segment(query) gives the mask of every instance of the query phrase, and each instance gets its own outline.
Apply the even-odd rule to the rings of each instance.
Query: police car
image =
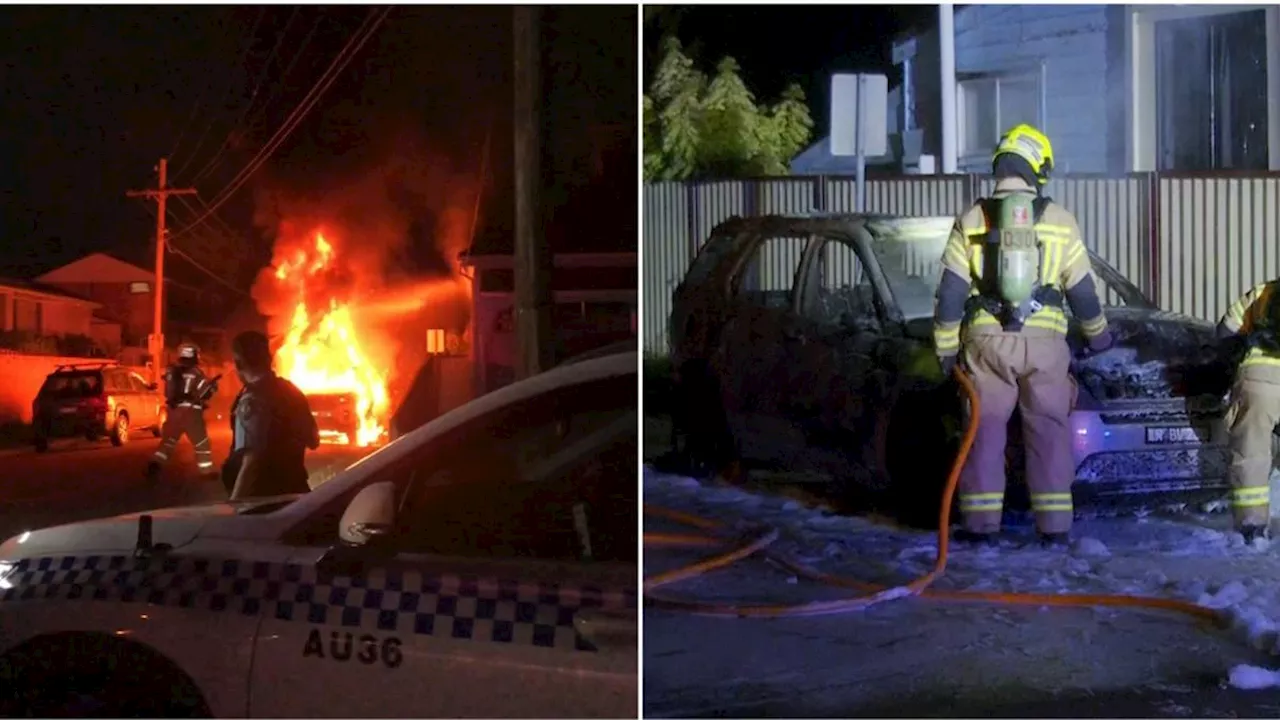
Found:
[[[564,366],[495,391],[432,421],[364,458],[306,495],[162,510],[22,533],[0,545],[0,711],[7,716],[306,717],[637,717],[638,356],[632,351]]]

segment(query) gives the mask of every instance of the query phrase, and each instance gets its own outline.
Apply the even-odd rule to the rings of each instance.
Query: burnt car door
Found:
[[[803,369],[805,380],[804,394],[793,397],[787,414],[803,429],[809,467],[853,481],[856,486],[869,486],[877,409],[883,398],[886,382],[892,373],[882,357],[885,339],[881,309],[883,303],[862,249],[845,234],[816,237],[809,266],[798,288],[796,303],[801,341],[792,346],[791,356]]]
[[[727,312],[710,362],[718,379],[726,417],[741,457],[755,462],[793,464],[793,454],[804,447],[805,432],[796,422],[797,411],[810,406],[808,342],[811,336],[806,319],[798,312],[798,285],[802,284],[811,260],[811,236],[806,232],[789,235],[763,232],[751,239],[728,279],[725,301]]]

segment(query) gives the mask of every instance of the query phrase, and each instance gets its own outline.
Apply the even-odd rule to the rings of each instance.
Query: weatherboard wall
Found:
[[[1100,173],[1109,171],[1108,135],[1123,137],[1123,127],[1110,128],[1109,120],[1124,117],[1108,110],[1108,88],[1124,78],[1108,71],[1109,36],[1124,32],[1108,19],[1116,16],[1104,5],[1022,5],[971,5],[955,10],[955,47],[957,76],[971,73],[994,74],[1038,74],[1043,63],[1045,86],[1045,116],[1039,122],[1053,141],[1059,170],[1064,173]],[[940,156],[940,73],[936,27],[896,47],[895,57],[911,56],[907,82],[913,85],[905,95],[914,98],[913,127],[924,130],[922,153]],[[979,152],[957,159],[961,172],[981,172],[989,170],[990,152]],[[903,158],[910,165],[915,158]]]
[[[1228,305],[1252,285],[1280,275],[1280,173],[1198,177],[1137,173],[1118,177],[1059,177],[1049,184],[1048,193],[1076,215],[1086,242],[1164,309],[1216,322]],[[699,248],[716,225],[731,216],[822,211],[854,212],[854,181],[848,178],[796,177],[764,180],[705,183],[658,183],[645,185],[643,204],[643,339],[645,352],[664,353],[667,349],[667,322],[671,309],[671,296]],[[868,209],[873,212],[918,216],[955,215],[991,188],[989,177],[967,176],[911,176],[867,181]],[[789,287],[795,252],[782,250],[762,259],[757,282],[772,288]],[[851,258],[828,265],[825,279],[831,286],[856,281],[858,268]]]

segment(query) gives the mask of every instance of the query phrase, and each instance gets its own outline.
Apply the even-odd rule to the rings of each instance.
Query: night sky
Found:
[[[815,124],[815,139],[826,133],[830,76],[834,72],[879,72],[889,74],[891,88],[898,82],[892,65],[891,42],[899,33],[936,23],[937,5],[729,6],[670,7],[659,19],[646,20],[644,42],[646,83],[654,65],[661,34],[673,31],[704,72],[711,74],[717,62],[726,55],[737,59],[748,87],[761,99],[773,101],[790,82],[799,82],[806,94]]]
[[[320,7],[191,6],[25,7],[0,8],[0,68],[4,74],[0,115],[4,164],[0,275],[26,277],[95,251],[105,251],[150,268],[155,224],[146,200],[125,198],[125,190],[154,187],[156,159],[170,154],[170,185],[195,185],[203,199],[212,200],[281,126],[373,8],[362,6]],[[187,252],[245,288],[253,272],[216,266],[229,242],[258,258],[267,258],[271,246],[255,219],[255,195],[263,184],[302,190],[317,184],[332,186],[388,149],[388,137],[407,131],[424,138],[434,151],[448,155],[456,172],[478,174],[486,135],[491,135],[490,175],[480,232],[482,246],[497,251],[509,246],[511,205],[511,8],[399,6],[270,161],[217,213],[222,222],[175,240]],[[544,114],[548,145],[562,148],[587,135],[586,125],[621,125],[632,129],[607,178],[615,196],[630,179],[630,209],[634,216],[635,139],[636,7],[550,9],[544,10],[548,87]],[[219,283],[172,254],[167,264],[175,279],[217,288]],[[171,199],[170,228],[176,234],[196,215]],[[547,195],[556,203],[570,193],[551,189]],[[607,251],[613,233],[596,233]],[[553,166],[549,177],[568,172]],[[627,244],[634,249],[634,223]]]

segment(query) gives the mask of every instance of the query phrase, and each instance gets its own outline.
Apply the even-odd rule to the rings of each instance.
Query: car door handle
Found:
[[[613,611],[590,609],[578,611],[574,617],[574,629],[584,638],[598,645],[638,645],[638,617],[636,611]]]

